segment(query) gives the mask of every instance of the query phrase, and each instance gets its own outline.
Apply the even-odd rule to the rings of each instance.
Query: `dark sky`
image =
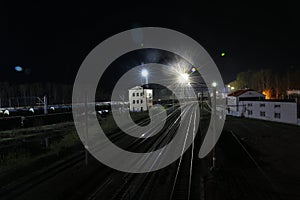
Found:
[[[83,59],[93,48],[105,39],[120,32],[136,27],[153,26],[169,28],[179,31],[193,38],[201,44],[214,59],[221,72],[225,83],[232,81],[238,72],[250,69],[271,68],[277,70],[283,70],[291,66],[299,66],[299,35],[297,31],[299,24],[299,19],[296,13],[297,7],[286,2],[258,4],[243,1],[239,4],[230,4],[226,1],[219,3],[204,3],[200,0],[196,3],[185,1],[177,3],[173,1],[164,3],[160,1],[140,1],[136,3],[120,3],[113,1],[109,4],[100,3],[94,4],[84,1],[67,3],[63,1],[55,5],[52,1],[25,1],[19,2],[7,1],[2,6],[5,10],[0,14],[3,21],[0,36],[0,82],[5,81],[13,82],[20,81],[47,81],[72,83]],[[13,71],[16,65],[22,66],[25,70],[20,73]],[[226,57],[220,57],[220,52],[226,52]]]

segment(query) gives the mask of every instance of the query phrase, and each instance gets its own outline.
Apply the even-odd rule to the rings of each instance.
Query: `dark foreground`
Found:
[[[182,159],[163,169],[155,172],[144,174],[130,174],[116,171],[103,165],[90,156],[86,166],[83,148],[79,147],[74,150],[76,152],[65,157],[59,161],[49,165],[43,169],[35,169],[33,173],[18,180],[13,180],[14,184],[8,185],[0,189],[0,199],[104,199],[198,199],[215,200],[238,199],[242,200],[253,199],[300,199],[300,160],[298,154],[300,150],[300,127],[288,125],[255,120],[228,117],[223,132],[216,148],[217,162],[216,168],[211,171],[209,169],[211,162],[210,156],[201,160],[197,158],[201,138],[198,137],[194,147],[194,155],[191,148],[185,153]]]
[[[221,137],[217,146],[218,169],[215,173],[216,189],[217,193],[220,197],[215,199],[280,199],[284,200],[291,199],[300,199],[300,158],[299,154],[300,150],[300,127],[298,126],[284,124],[257,120],[228,117]]]

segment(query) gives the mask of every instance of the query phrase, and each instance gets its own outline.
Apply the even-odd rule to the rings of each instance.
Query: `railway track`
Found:
[[[41,170],[34,173],[29,177],[22,178],[21,180],[17,180],[17,182],[11,184],[1,188],[0,191],[0,196],[2,200],[12,200],[28,190],[46,181],[50,178],[57,175],[57,174],[62,173],[77,164],[83,161],[84,159],[84,153],[85,152],[81,151],[63,160],[52,165],[46,169]]]
[[[134,199],[171,199],[169,200],[178,199],[190,199],[191,195],[191,181],[193,161],[193,153],[194,149],[192,145],[181,158],[170,166],[160,170],[153,172],[141,174],[137,174],[123,173],[123,175],[113,175],[109,177],[101,184],[100,184],[88,198],[89,200],[102,199],[121,199],[125,200]],[[169,143],[173,137],[174,131],[180,123],[172,124],[173,120],[179,117],[175,114],[171,114],[169,117],[168,123],[162,131],[163,133],[161,138],[149,143],[142,143],[147,150],[154,150]],[[135,141],[129,145],[139,148],[142,144],[136,141]],[[113,188],[113,194],[106,188]],[[192,198],[195,199],[200,199],[200,195],[198,198]],[[119,185],[115,183],[119,181]],[[167,128],[171,126],[171,129]]]
[[[123,200],[131,199],[171,199],[199,199],[201,198],[189,198],[194,194],[191,194],[193,157],[194,146],[186,151],[178,161],[163,169],[148,173],[139,174],[125,173],[113,170],[107,167],[103,166],[97,169],[102,173],[100,180],[93,180],[83,188],[79,189],[65,199],[90,199],[125,199]],[[33,175],[1,189],[0,192],[1,199],[13,199],[24,192],[48,181],[49,179],[67,171],[71,168],[84,161],[84,152],[80,152],[42,171],[37,172]],[[138,149],[147,152],[158,149],[167,144],[173,139],[176,130],[180,122],[174,124],[173,121],[178,118],[179,109],[176,111],[170,113],[168,121],[162,131],[161,137],[157,139],[146,142],[147,141],[134,140],[128,144],[130,149],[137,150]],[[117,144],[122,138],[123,134],[117,132],[110,135],[110,139]],[[146,124],[148,119],[140,121],[139,124]]]

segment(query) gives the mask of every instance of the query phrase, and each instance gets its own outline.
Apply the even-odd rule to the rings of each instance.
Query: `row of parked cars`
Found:
[[[15,116],[26,116],[35,115],[44,114],[44,108],[42,107],[26,107],[22,108],[9,108],[1,109],[0,107],[0,116],[4,117]],[[71,106],[67,105],[54,105],[48,107],[47,110],[48,113],[55,113],[66,112],[70,112],[71,110]]]
[[[44,114],[44,108],[42,107],[29,107],[25,108],[9,108],[1,109],[0,107],[0,115],[1,117],[18,116],[24,116],[37,115]],[[52,105],[47,108],[47,112],[50,113],[54,113],[71,112],[72,110],[72,106],[70,105]],[[98,116],[104,117],[110,113],[111,109],[111,108],[110,104],[96,104],[95,108]]]

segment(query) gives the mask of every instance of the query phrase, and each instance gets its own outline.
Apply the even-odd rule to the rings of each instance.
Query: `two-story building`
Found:
[[[273,121],[288,123],[293,124],[298,124],[297,113],[297,104],[295,100],[266,100],[264,95],[251,89],[246,89],[242,90],[238,90],[232,93],[227,95],[227,114],[230,115],[242,117],[259,119]]]
[[[258,92],[251,89],[240,89],[242,90],[237,90],[227,95],[227,106],[228,114],[230,115],[239,116],[241,115],[241,111],[239,107],[239,102],[243,101],[260,100],[264,100],[265,98],[266,97],[262,94]]]
[[[135,112],[145,111],[149,110],[149,108],[153,106],[153,90],[151,89],[144,89],[144,88],[140,86],[136,86],[130,89],[129,90],[129,99],[130,111]]]
[[[297,105],[295,101],[291,100],[263,100],[261,101],[242,101],[239,103],[239,107],[241,111],[241,115],[248,118],[252,118],[265,120],[281,122],[293,124],[297,124]]]

